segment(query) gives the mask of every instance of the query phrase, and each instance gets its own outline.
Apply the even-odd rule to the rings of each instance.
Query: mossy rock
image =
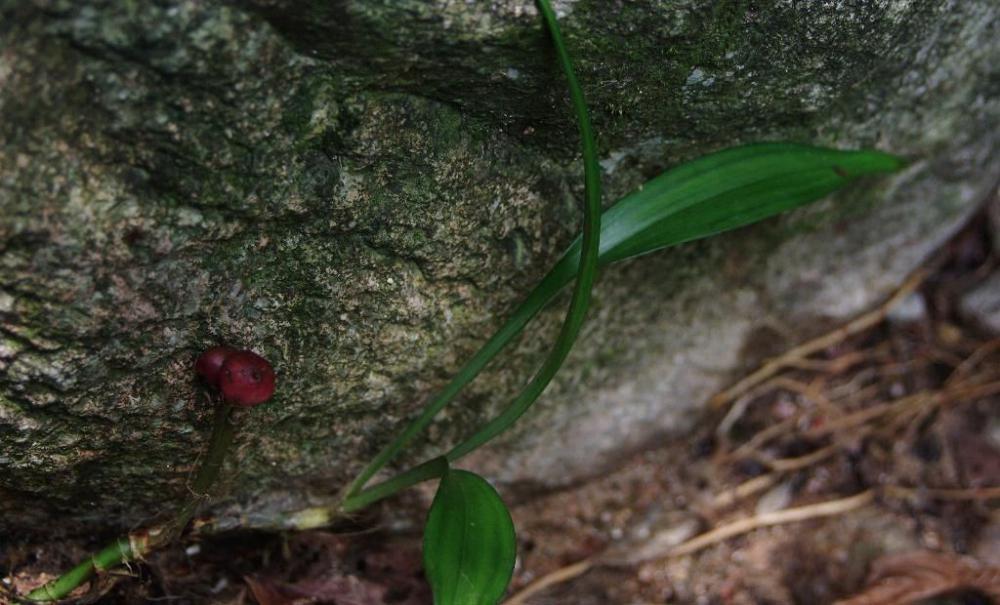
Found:
[[[236,6],[202,2],[87,2],[0,2],[0,529],[38,534],[130,527],[176,504],[206,437],[211,409],[190,370],[197,352],[218,342],[252,349],[271,359],[280,375],[277,400],[253,413],[227,483],[225,501],[264,517],[336,492],[496,328],[572,239],[578,223],[583,171],[564,84],[532,2],[263,1]],[[673,164],[725,146],[764,139],[878,148],[913,157],[913,167],[897,178],[864,182],[818,205],[740,232],[638,259],[604,271],[583,337],[564,371],[515,431],[468,462],[501,482],[553,486],[585,476],[664,435],[683,438],[706,397],[758,357],[863,309],[890,290],[963,220],[1000,177],[1000,9],[993,0],[847,2],[686,2],[557,2],[557,8],[594,116],[609,203]],[[562,307],[557,304],[530,327],[526,337],[458,400],[401,463],[440,451],[497,411],[524,383],[554,338]]]

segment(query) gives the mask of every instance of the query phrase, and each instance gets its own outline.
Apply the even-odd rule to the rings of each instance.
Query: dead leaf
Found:
[[[257,579],[247,576],[244,579],[258,605],[292,605],[296,603],[294,595],[290,594],[289,591],[279,584],[263,579]],[[306,604],[309,601],[301,601]]]
[[[245,577],[246,582],[259,605],[385,605],[386,588],[376,584],[362,580],[354,576],[332,575],[326,578],[312,579],[294,584],[281,583],[261,578]]]
[[[902,605],[960,590],[977,590],[993,598],[1000,598],[1000,568],[983,566],[972,559],[951,554],[915,551],[907,553],[888,555],[879,559],[873,564],[866,589],[852,598],[839,601],[835,605]]]

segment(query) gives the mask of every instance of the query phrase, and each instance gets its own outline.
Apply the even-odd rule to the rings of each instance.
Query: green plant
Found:
[[[582,140],[585,171],[585,200],[582,233],[515,311],[505,324],[472,356],[449,383],[400,434],[375,457],[344,491],[337,508],[303,511],[299,527],[313,527],[387,497],[413,485],[433,478],[441,478],[425,531],[425,565],[438,605],[476,605],[498,601],[511,575],[516,551],[511,519],[499,495],[485,480],[467,471],[452,469],[451,464],[505,431],[536,401],[563,363],[575,341],[585,316],[598,267],[743,226],[814,201],[862,176],[896,171],[906,164],[900,158],[875,151],[843,151],[786,143],[764,143],[727,149],[678,166],[653,179],[602,213],[600,179],[595,143],[584,98],[549,0],[537,1],[567,81]],[[368,483],[421,432],[562,289],[575,280],[574,292],[557,340],[537,373],[502,413],[447,452],[368,487]],[[150,547],[134,548],[131,539],[118,542],[57,580],[59,591],[44,587],[31,593],[29,598],[43,601],[61,597],[99,570],[149,551]],[[190,502],[172,525],[174,536],[194,512]],[[217,438],[214,431],[210,451],[215,451]]]
[[[468,472],[449,470],[449,465],[508,429],[540,395],[566,358],[581,327],[597,267],[749,224],[818,199],[860,176],[897,170],[905,164],[900,158],[873,151],[849,152],[782,143],[768,143],[732,148],[704,157],[664,173],[621,200],[600,217],[600,186],[594,141],[585,102],[554,14],[546,0],[537,0],[565,73],[582,138],[586,179],[584,231],[506,322],[392,443],[385,447],[351,484],[343,501],[343,510],[351,511],[431,477],[443,476],[425,531],[425,565],[438,605],[474,605],[497,602],[507,587],[496,584],[496,577],[509,577],[516,555],[513,544],[481,556],[481,544],[507,513],[495,490],[469,490],[466,496],[451,486],[458,471],[466,482],[486,482]],[[366,483],[432,421],[433,417],[496,356],[553,297],[575,278],[577,283],[559,337],[538,373],[504,412],[446,453],[365,490]],[[438,573],[443,568],[458,566],[462,572]],[[506,570],[506,574],[488,574],[489,570]]]
[[[233,407],[221,400],[216,406],[211,437],[207,452],[190,487],[190,494],[185,503],[170,520],[165,523],[131,533],[108,546],[95,555],[54,580],[30,592],[26,598],[32,601],[51,601],[61,599],[99,572],[115,568],[123,563],[140,558],[156,549],[168,544],[181,534],[199,507],[208,500],[210,490],[218,477],[226,454],[234,438],[236,427],[233,416]]]
[[[220,389],[220,379],[231,359],[238,360],[240,368],[251,368],[260,376],[270,376],[270,382],[257,380],[250,376],[238,376],[236,380],[230,380],[236,397],[229,397],[223,392],[215,406],[212,431],[206,453],[189,488],[190,493],[183,506],[167,522],[128,534],[56,579],[30,592],[26,598],[31,601],[51,601],[61,599],[99,572],[114,568],[123,563],[137,559],[169,543],[182,533],[199,507],[207,501],[234,439],[237,427],[246,408],[255,406],[269,399],[274,389],[273,369],[265,359],[249,351],[238,351],[225,347],[214,347],[201,354],[195,364],[195,373],[214,389]]]

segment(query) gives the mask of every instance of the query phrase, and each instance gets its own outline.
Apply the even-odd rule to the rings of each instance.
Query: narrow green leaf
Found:
[[[460,470],[451,470],[446,473],[439,486],[428,516],[424,534],[423,555],[426,576],[432,587],[435,605],[495,605],[503,595],[512,575],[516,554],[515,532],[511,516],[496,490],[482,478],[471,472]]]
[[[843,151],[780,143],[766,143],[727,149],[684,164],[648,182],[639,190],[627,196],[602,214],[598,261],[602,265],[746,225],[815,200],[862,175],[897,170],[903,161],[891,155],[873,151]],[[533,383],[502,413],[446,454],[449,461],[455,461],[503,432],[521,416],[541,393],[559,366],[555,365],[550,373],[538,372],[545,382]],[[580,236],[522,306],[535,304],[537,292],[550,298],[577,276],[582,241]],[[511,321],[527,315],[518,309]]]
[[[604,266],[610,263],[751,224],[812,202],[863,176],[895,172],[907,164],[902,158],[876,151],[844,151],[787,143],[761,143],[726,149],[682,164],[645,183],[640,189],[619,200],[602,214],[599,242],[599,265]],[[419,417],[409,424],[403,434],[383,450],[355,482],[352,493],[360,491],[366,481],[418,433],[426,428],[437,413],[455,397],[576,275],[579,265],[581,238],[577,238],[559,261],[513,312],[507,322],[470,358],[438,396],[427,405]],[[512,411],[507,417],[495,419],[487,433],[481,432],[449,453],[448,460],[455,460],[483,442],[484,437],[497,433],[517,415]]]
[[[581,89],[574,73],[570,56],[565,46],[554,11],[547,0],[536,0],[546,23],[569,85],[571,99],[576,113],[582,141],[585,172],[585,200],[582,232],[579,238],[580,245],[575,248],[577,259],[567,281],[576,280],[571,299],[559,334],[545,361],[529,382],[503,412],[478,429],[475,433],[448,451],[445,456],[450,461],[454,461],[481,446],[505,431],[537,400],[565,361],[578,336],[588,309],[599,262],[601,223],[601,193],[600,170],[596,153],[596,145],[591,128],[588,109]]]
[[[905,160],[879,151],[845,151],[785,143],[761,143],[726,149],[683,164],[649,181],[603,213],[599,261],[603,265],[748,225],[817,200],[862,176],[896,171],[905,165]],[[552,270],[561,286],[571,280],[578,264],[580,241],[578,237]]]
[[[448,460],[453,460],[478,447],[509,427],[541,394],[565,360],[579,333],[590,303],[592,287],[597,274],[601,217],[602,213],[600,169],[597,157],[597,149],[583,92],[577,79],[554,12],[548,0],[536,0],[567,80],[572,105],[577,118],[583,151],[585,190],[583,225],[576,249],[577,259],[565,283],[576,280],[571,299],[559,335],[542,366],[509,407],[501,414],[446,454]],[[481,371],[483,366],[524,326],[508,320],[508,326],[499,331],[467,362],[448,386],[433,400],[426,405],[420,416],[409,424],[397,438],[383,449],[352,483],[347,492],[348,497],[359,495],[366,483],[418,433],[426,427],[445,404]],[[541,285],[528,297],[544,303],[550,295]],[[525,322],[535,313],[525,307]]]

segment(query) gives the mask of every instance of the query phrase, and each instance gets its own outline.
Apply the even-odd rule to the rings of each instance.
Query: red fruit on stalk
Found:
[[[195,364],[195,372],[200,377],[209,385],[217,388],[219,384],[219,378],[222,366],[227,357],[235,353],[235,349],[225,346],[215,346],[202,353],[198,358]]]
[[[275,375],[271,364],[258,355],[249,351],[238,351],[227,356],[222,364],[218,385],[226,402],[232,405],[246,407],[251,407],[267,401],[273,394],[275,386]]]

